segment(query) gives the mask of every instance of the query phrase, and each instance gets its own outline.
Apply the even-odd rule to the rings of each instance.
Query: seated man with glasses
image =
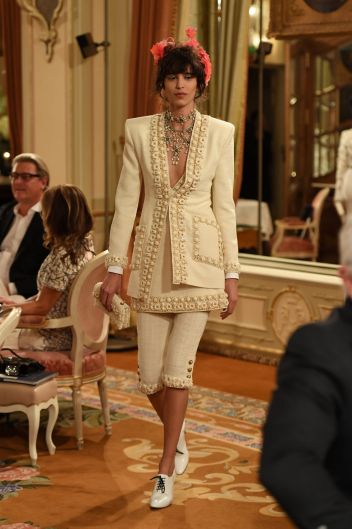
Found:
[[[37,291],[36,280],[38,271],[43,261],[49,252],[43,245],[43,237],[44,231],[41,216],[41,206],[40,201],[43,193],[49,183],[49,172],[45,162],[35,153],[23,153],[15,157],[12,162],[11,183],[12,192],[15,200],[0,207],[0,296],[19,295],[25,298],[33,296]]]

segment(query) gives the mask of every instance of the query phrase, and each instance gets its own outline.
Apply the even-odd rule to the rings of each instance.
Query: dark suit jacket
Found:
[[[334,310],[325,321],[305,325],[295,332],[289,341],[286,352],[278,370],[278,388],[274,394],[264,429],[264,438],[260,474],[262,482],[276,498],[298,527],[304,529],[316,529],[321,526],[327,529],[352,529],[352,302],[349,298],[343,307]]]
[[[28,297],[34,295],[37,291],[37,287],[36,280],[38,271],[43,261],[49,252],[43,245],[43,238],[44,232],[42,220],[39,213],[35,213],[16,254],[14,261],[10,269],[10,282],[15,283],[18,294]],[[13,209],[16,202],[3,205],[0,209],[0,245],[10,229],[14,219],[14,214]]]

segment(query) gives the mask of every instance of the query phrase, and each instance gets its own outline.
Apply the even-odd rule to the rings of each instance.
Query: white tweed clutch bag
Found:
[[[100,301],[100,291],[102,283],[100,282],[94,286],[93,291],[93,295],[95,299],[95,304],[105,312],[108,314],[113,325],[119,330],[123,329],[130,326],[130,308],[122,299],[118,294],[114,294],[112,302],[112,311],[107,311]]]

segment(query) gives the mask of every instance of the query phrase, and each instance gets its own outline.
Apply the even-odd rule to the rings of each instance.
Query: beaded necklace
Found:
[[[171,154],[171,161],[172,165],[178,165],[180,159],[180,155],[183,150],[186,154],[188,152],[197,111],[193,110],[187,115],[173,116],[170,111],[165,111],[164,122],[164,137],[167,149]],[[174,123],[184,124],[188,121],[192,121],[189,127],[180,129],[176,129],[171,125]]]

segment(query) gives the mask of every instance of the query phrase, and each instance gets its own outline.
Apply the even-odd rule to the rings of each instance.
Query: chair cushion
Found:
[[[276,252],[292,252],[297,253],[304,252],[314,252],[314,247],[311,241],[298,237],[288,236],[284,236],[279,246],[276,250]]]
[[[47,370],[59,373],[59,376],[69,376],[73,374],[73,362],[70,357],[70,351],[16,351],[20,356],[33,358],[43,364]],[[83,356],[82,375],[92,375],[100,372],[104,369],[106,362],[105,350],[96,351],[92,351],[86,348],[83,350]],[[11,356],[11,352],[3,351],[7,356]]]
[[[15,382],[4,382],[0,383],[0,406],[7,406],[17,404],[28,406],[45,402],[57,395],[57,380],[52,379],[35,386],[23,384],[19,384]]]

